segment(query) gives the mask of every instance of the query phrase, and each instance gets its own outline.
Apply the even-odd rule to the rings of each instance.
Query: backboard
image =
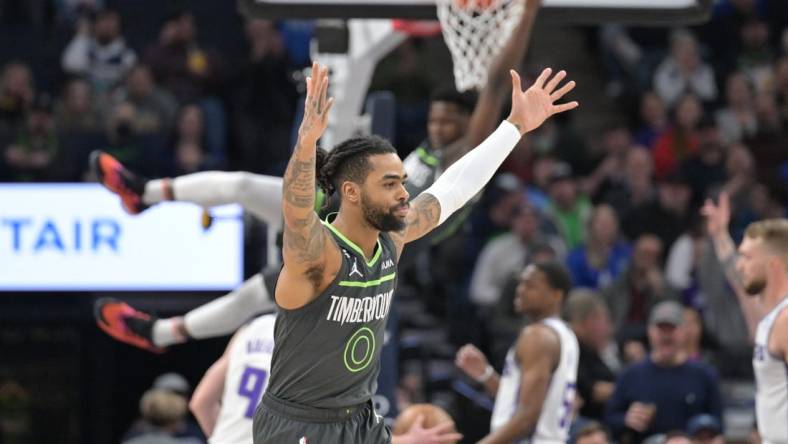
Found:
[[[631,24],[676,25],[704,22],[709,16],[714,0],[543,0],[543,9],[539,18],[544,21],[577,24],[593,24],[605,22],[618,22]],[[276,19],[295,18],[390,18],[413,19],[436,19],[435,0],[238,0],[240,11],[246,15]]]

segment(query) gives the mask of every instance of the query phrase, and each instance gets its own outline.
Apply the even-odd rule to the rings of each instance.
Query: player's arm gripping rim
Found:
[[[314,62],[311,77],[307,78],[307,91],[304,116],[298,132],[298,139],[284,176],[283,185],[283,260],[284,264],[277,287],[276,298],[278,304],[284,308],[295,308],[306,305],[324,286],[326,268],[337,268],[336,264],[341,260],[339,251],[314,211],[316,182],[316,144],[328,125],[328,117],[334,98],[328,98],[328,68]]]
[[[546,119],[555,114],[576,108],[579,103],[573,102],[555,105],[554,103],[574,88],[575,82],[571,81],[558,88],[566,73],[561,71],[551,78],[552,70],[548,67],[540,75],[529,89],[523,92],[519,75],[514,70],[510,70],[512,85],[512,105],[510,113],[505,122],[476,148],[462,157],[453,165],[429,188],[414,199],[407,217],[405,229],[391,234],[400,255],[404,244],[418,239],[428,233],[464,205],[486,185],[514,147],[522,135],[539,127]]]
[[[477,104],[474,109],[469,122],[466,135],[446,148],[442,157],[442,168],[445,170],[460,158],[483,141],[485,137],[494,131],[500,115],[500,110],[503,105],[510,86],[508,79],[509,70],[519,68],[526,54],[535,20],[541,7],[542,0],[527,0],[519,23],[510,36],[501,51],[494,59],[488,73],[487,81],[480,93]]]
[[[547,395],[552,374],[560,361],[560,341],[557,335],[548,327],[537,323],[526,328],[519,336],[516,346],[516,358],[522,368],[522,376],[518,398],[518,408],[510,420],[498,429],[479,442],[479,444],[501,444],[514,442],[527,436],[534,430],[541,414],[541,410]]]

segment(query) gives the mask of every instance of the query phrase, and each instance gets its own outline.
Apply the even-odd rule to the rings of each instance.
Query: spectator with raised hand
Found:
[[[602,204],[594,208],[589,221],[589,233],[585,243],[572,250],[567,257],[567,265],[570,271],[574,287],[584,287],[592,289],[601,289],[611,284],[624,270],[631,254],[631,248],[619,238],[619,228],[618,219],[612,207]]]
[[[714,74],[712,68],[701,60],[698,46],[698,42],[692,33],[685,29],[679,29],[672,32],[670,53],[658,67],[654,76],[654,85],[656,91],[669,107],[678,103],[682,96],[689,94],[694,94],[704,102],[713,102],[717,96],[717,89]]]
[[[80,18],[77,24],[77,31],[75,36],[64,50],[61,61],[63,69],[68,73],[73,75],[84,76],[89,79],[95,92],[100,95],[107,93],[122,81],[126,74],[136,62],[137,57],[133,49],[127,46],[122,34],[120,13],[112,9],[104,9],[97,13],[92,23],[85,17]]]

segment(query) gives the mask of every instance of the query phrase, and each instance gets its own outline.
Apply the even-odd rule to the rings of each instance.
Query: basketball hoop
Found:
[[[451,53],[454,64],[455,83],[459,91],[479,89],[486,83],[488,71],[493,59],[500,51],[519,22],[524,11],[524,0],[436,0],[437,12],[444,38]]]

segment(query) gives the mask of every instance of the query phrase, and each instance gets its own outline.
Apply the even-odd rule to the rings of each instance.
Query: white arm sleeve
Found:
[[[454,163],[424,192],[432,195],[438,200],[440,207],[440,213],[438,225],[442,224],[449,216],[462,207],[486,185],[500,166],[517,144],[521,137],[519,130],[511,123],[504,120],[498,128],[479,145]]]

